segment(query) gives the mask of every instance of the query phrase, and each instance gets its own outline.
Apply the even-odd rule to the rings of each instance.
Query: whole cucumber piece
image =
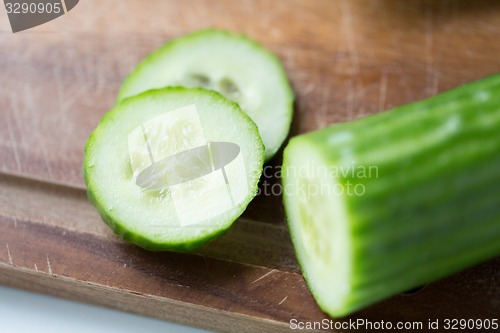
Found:
[[[282,175],[285,208],[289,227],[299,263],[310,290],[323,310],[334,317],[344,316],[375,302],[395,294],[433,281],[500,254],[500,75],[494,75],[416,103],[397,107],[389,111],[351,122],[338,124],[293,138],[285,149]]]

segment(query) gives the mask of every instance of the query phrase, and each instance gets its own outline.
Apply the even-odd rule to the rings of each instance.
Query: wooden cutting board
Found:
[[[169,39],[203,27],[220,27],[246,33],[276,52],[283,61],[297,95],[295,118],[291,135],[318,129],[332,123],[350,120],[430,96],[469,81],[500,71],[500,1],[346,1],[325,0],[303,1],[263,0],[259,1],[205,0],[149,1],[131,0],[84,0],[64,16],[34,29],[11,34],[4,8],[0,9],[0,283],[220,331],[251,332],[288,332],[289,320],[318,321],[328,317],[320,311],[308,291],[297,267],[284,220],[280,197],[259,195],[229,233],[192,254],[150,253],[123,242],[110,232],[86,198],[81,172],[84,143],[103,114],[112,106],[122,79],[142,57]],[[430,285],[413,295],[399,295],[352,315],[350,319],[397,321],[423,321],[439,318],[496,318],[500,312],[500,259],[495,259]],[[278,156],[270,164],[276,166],[281,163]]]

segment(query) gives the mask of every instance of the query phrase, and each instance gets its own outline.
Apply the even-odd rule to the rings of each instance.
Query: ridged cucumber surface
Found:
[[[103,219],[118,235],[129,241],[149,250],[162,250],[185,251],[191,250],[225,232],[243,211],[255,195],[264,160],[264,147],[255,124],[237,105],[216,92],[199,88],[167,88],[145,92],[123,101],[105,115],[90,137],[85,148],[84,175],[90,201],[95,205]]]
[[[500,75],[495,75],[462,86],[431,98],[351,122],[338,124],[293,138],[285,149],[282,176],[285,205],[289,227],[299,263],[310,290],[322,309],[333,317],[341,317],[387,297],[436,280],[487,259],[500,255]]]
[[[119,92],[118,101],[150,89],[171,86],[200,87],[217,91],[229,99],[238,103],[257,125],[265,147],[266,159],[271,158],[282,144],[288,134],[292,118],[294,94],[282,65],[278,57],[253,40],[243,35],[215,29],[205,29],[170,41],[141,61],[125,80]]]

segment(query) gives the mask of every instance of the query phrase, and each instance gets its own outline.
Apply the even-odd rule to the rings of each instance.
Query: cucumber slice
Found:
[[[200,87],[217,91],[229,99],[238,103],[257,125],[265,147],[266,160],[270,159],[280,147],[288,134],[292,118],[294,96],[282,65],[276,56],[257,43],[244,36],[220,30],[209,29],[190,34],[167,43],[144,59],[125,80],[119,92],[118,101],[153,88],[173,86]]]
[[[237,105],[216,92],[210,90],[181,88],[177,87],[149,91],[123,101],[105,115],[89,139],[85,148],[84,175],[90,201],[95,205],[104,220],[119,236],[146,249],[155,250],[189,251],[225,232],[243,211],[255,195],[264,160],[264,148],[255,124]]]
[[[500,254],[500,75],[495,75],[414,104],[398,107],[390,111],[348,123],[339,124],[291,139],[284,152],[283,172],[284,200],[289,227],[299,263],[311,291],[321,308],[331,316],[340,317],[397,293],[420,286]]]

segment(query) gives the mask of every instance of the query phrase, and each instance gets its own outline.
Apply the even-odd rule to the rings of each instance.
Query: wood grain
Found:
[[[163,252],[151,253],[125,243],[104,228],[90,205],[83,199],[85,195],[82,190],[4,175],[0,177],[1,198],[0,209],[0,282],[6,284],[27,289],[85,301],[222,331],[254,332],[259,331],[275,332],[286,331],[291,317],[302,321],[321,320],[327,318],[317,307],[309,293],[300,274],[296,270],[273,262],[274,253],[259,253],[260,244],[256,250],[249,238],[265,240],[275,253],[272,242],[283,243],[266,230],[256,237],[242,221],[238,222],[231,232],[197,253],[187,254]],[[372,320],[416,321],[431,318],[493,318],[498,314],[500,289],[500,260],[497,259],[428,286],[413,296],[398,296],[371,307],[350,317]],[[247,261],[249,253],[253,253],[253,264]],[[52,212],[41,211],[42,206],[51,208]],[[228,250],[232,250],[232,258],[228,258]],[[74,211],[63,207],[75,207]],[[289,252],[287,258],[294,258]]]
[[[280,196],[260,194],[229,233],[192,254],[149,253],[122,242],[107,229],[86,199],[81,173],[83,150],[86,139],[104,113],[112,106],[121,81],[141,58],[169,39],[200,28],[215,26],[246,33],[276,52],[283,61],[297,95],[296,109],[291,136],[339,122],[347,121],[430,96],[456,86],[500,71],[500,1],[355,0],[267,1],[149,0],[86,0],[57,20],[17,34],[10,33],[4,8],[0,12],[0,282],[11,285],[222,331],[255,332],[287,331],[290,318],[309,321],[326,318],[309,294],[297,267],[286,228]],[[431,285],[412,296],[397,296],[351,316],[373,320],[426,320],[430,318],[466,318],[493,317],[500,312],[500,261],[496,259]],[[276,177],[264,177],[262,183],[277,184]],[[278,155],[270,164],[271,171],[281,163]]]

